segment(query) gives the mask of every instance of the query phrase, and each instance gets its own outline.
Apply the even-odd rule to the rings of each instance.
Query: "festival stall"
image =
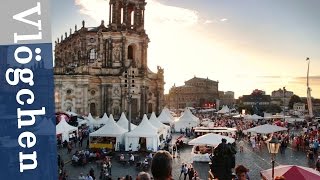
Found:
[[[118,125],[117,124],[114,120],[112,114],[111,114],[108,121],[107,120],[106,124],[96,131],[89,134],[90,142],[90,148],[104,148],[111,149],[117,151],[118,151],[121,144],[124,144],[124,133],[128,131],[124,129]]]
[[[174,118],[170,113],[169,109],[165,108],[164,108],[160,114],[158,118],[158,120],[162,123],[170,125],[174,123]]]
[[[61,118],[60,122],[56,125],[56,133],[57,137],[61,139],[62,143],[63,142],[66,140],[68,143],[70,140],[78,135],[78,128],[73,126],[69,125],[64,118],[65,117],[61,117]]]
[[[288,129],[286,128],[274,125],[266,124],[258,126],[257,126],[249,129],[245,131],[248,132],[252,132],[262,134],[268,134],[281,131],[285,131]]]
[[[129,122],[127,118],[126,117],[124,112],[122,112],[122,113],[119,120],[117,122],[118,125],[123,128],[127,130],[129,129],[128,126],[129,126]],[[131,130],[135,129],[137,126],[131,123]]]
[[[192,129],[190,128],[195,127],[199,125],[199,119],[193,115],[189,109],[185,109],[184,113],[183,114],[179,119],[179,120],[174,122],[174,128],[176,132],[183,130],[181,131],[183,131],[187,128]]]
[[[151,124],[148,119],[146,115],[144,115],[142,120],[140,124],[133,130],[132,131],[125,134],[125,150],[128,151],[130,149],[134,151],[151,151],[156,152],[158,147],[160,144],[159,138],[158,129]]]
[[[204,135],[194,139],[189,142],[188,144],[194,146],[191,153],[193,157],[193,161],[207,162],[211,162],[210,157],[209,157],[213,150],[213,147],[215,147],[219,145],[221,143],[222,139],[226,139],[227,141],[227,143],[233,143],[235,140],[232,138],[225,136],[220,135],[218,134],[211,133]]]
[[[281,165],[274,168],[274,177],[281,176],[282,176],[286,179],[291,180],[315,180],[320,179],[320,172],[319,172],[314,169],[306,167],[293,165]],[[263,180],[272,180],[272,169],[268,169],[260,172],[261,176]]]
[[[149,121],[154,127],[158,128],[159,136],[160,134],[160,139],[161,141],[166,139],[167,135],[171,134],[170,133],[170,127],[166,125],[165,125],[158,120],[154,112],[153,111],[150,117]]]

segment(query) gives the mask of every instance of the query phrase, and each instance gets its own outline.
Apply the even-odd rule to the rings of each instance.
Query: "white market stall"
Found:
[[[168,124],[170,125],[174,123],[174,118],[170,113],[169,109],[165,108],[164,108],[160,114],[158,118],[158,119],[161,123]]]
[[[99,128],[106,122],[102,121],[100,120],[102,119],[97,120],[92,117],[91,113],[89,113],[88,117],[85,117],[85,118],[88,122],[88,124],[90,128],[91,132],[92,131],[96,128]]]
[[[129,129],[128,126],[129,126],[129,122],[127,118],[126,117],[124,112],[122,112],[122,113],[119,120],[117,122],[118,125],[123,128],[127,130]],[[131,130],[135,129],[137,126],[131,123]]]
[[[78,136],[78,128],[70,125],[67,123],[64,117],[62,117],[60,121],[56,126],[56,134],[59,139],[61,137],[62,142],[64,142],[66,140],[68,142],[73,138],[76,136]]]
[[[288,129],[286,128],[274,125],[266,124],[258,126],[245,130],[247,131],[245,132],[252,132],[262,134],[268,134],[281,131],[285,131]]]
[[[115,151],[119,150],[119,146],[124,143],[124,133],[127,132],[127,131],[118,125],[116,123],[113,118],[112,113],[109,118],[109,119],[105,125],[96,131],[89,134],[90,142],[90,148],[103,148],[114,149]]]
[[[179,119],[179,120],[174,122],[174,128],[176,132],[180,131],[180,130],[184,131],[187,128],[197,127],[199,124],[199,119],[193,115],[189,109],[185,109],[184,113],[183,114]]]
[[[212,152],[213,149],[211,148],[218,146],[222,141],[222,139],[226,139],[227,141],[227,143],[233,143],[235,140],[232,138],[226,136],[218,135],[220,134],[209,133],[189,141],[188,145],[194,145],[194,146],[191,153],[193,157],[193,161],[208,162],[210,162],[211,161],[209,157],[209,156]]]
[[[159,145],[160,145],[159,136],[157,128],[152,125],[149,121],[146,115],[144,115],[142,120],[140,124],[133,130],[132,131],[125,134],[125,150],[129,152],[130,146],[133,151],[147,151],[145,150],[156,152]]]
[[[154,112],[153,111],[150,117],[149,121],[154,127],[158,128],[158,132],[160,133],[160,140],[166,139],[167,136],[170,132],[170,127],[166,125],[165,125],[158,120]]]
[[[223,106],[222,109],[217,112],[219,114],[225,114],[230,113],[230,108],[229,110],[228,106]]]

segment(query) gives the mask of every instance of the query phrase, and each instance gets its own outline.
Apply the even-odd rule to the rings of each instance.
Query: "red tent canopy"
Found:
[[[313,169],[305,167],[292,165],[283,165],[275,167],[274,172],[274,177],[279,176],[283,176],[287,179],[292,180],[319,180],[320,178],[320,173],[317,171]],[[268,170],[261,171],[261,175],[263,179],[267,180],[271,180],[272,178],[272,169],[268,169]]]

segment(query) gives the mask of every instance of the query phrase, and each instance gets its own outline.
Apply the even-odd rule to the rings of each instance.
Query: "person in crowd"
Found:
[[[82,174],[84,173],[80,173],[79,178],[78,176],[78,180],[86,180],[86,177]]]
[[[182,174],[184,173],[184,169],[185,163],[182,163],[180,173],[179,179],[180,179]]]
[[[169,152],[165,151],[158,151],[154,156],[152,160],[151,166],[151,170],[154,180],[171,180],[172,178],[172,157]]]
[[[151,177],[149,173],[145,172],[140,172],[137,177],[137,180],[151,180]]]
[[[239,142],[240,153],[244,152],[243,151],[244,145],[244,141],[241,139]]]
[[[186,178],[188,174],[188,168],[187,164],[185,164],[183,170],[184,176],[184,180],[186,180]]]
[[[134,160],[134,156],[135,155],[131,154],[130,155],[129,161],[130,165],[134,164],[135,158]]]
[[[189,180],[193,180],[192,179],[194,176],[195,172],[192,166],[191,164],[188,170],[188,174]]]
[[[238,165],[235,169],[236,176],[236,180],[248,180],[250,179],[248,175],[249,169],[248,169],[242,165]]]

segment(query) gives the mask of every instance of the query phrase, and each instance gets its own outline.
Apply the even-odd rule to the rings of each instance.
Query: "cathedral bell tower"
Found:
[[[137,32],[144,33],[144,15],[145,7],[146,3],[145,0],[110,0],[109,7],[109,27],[114,31],[128,30],[132,30]]]

